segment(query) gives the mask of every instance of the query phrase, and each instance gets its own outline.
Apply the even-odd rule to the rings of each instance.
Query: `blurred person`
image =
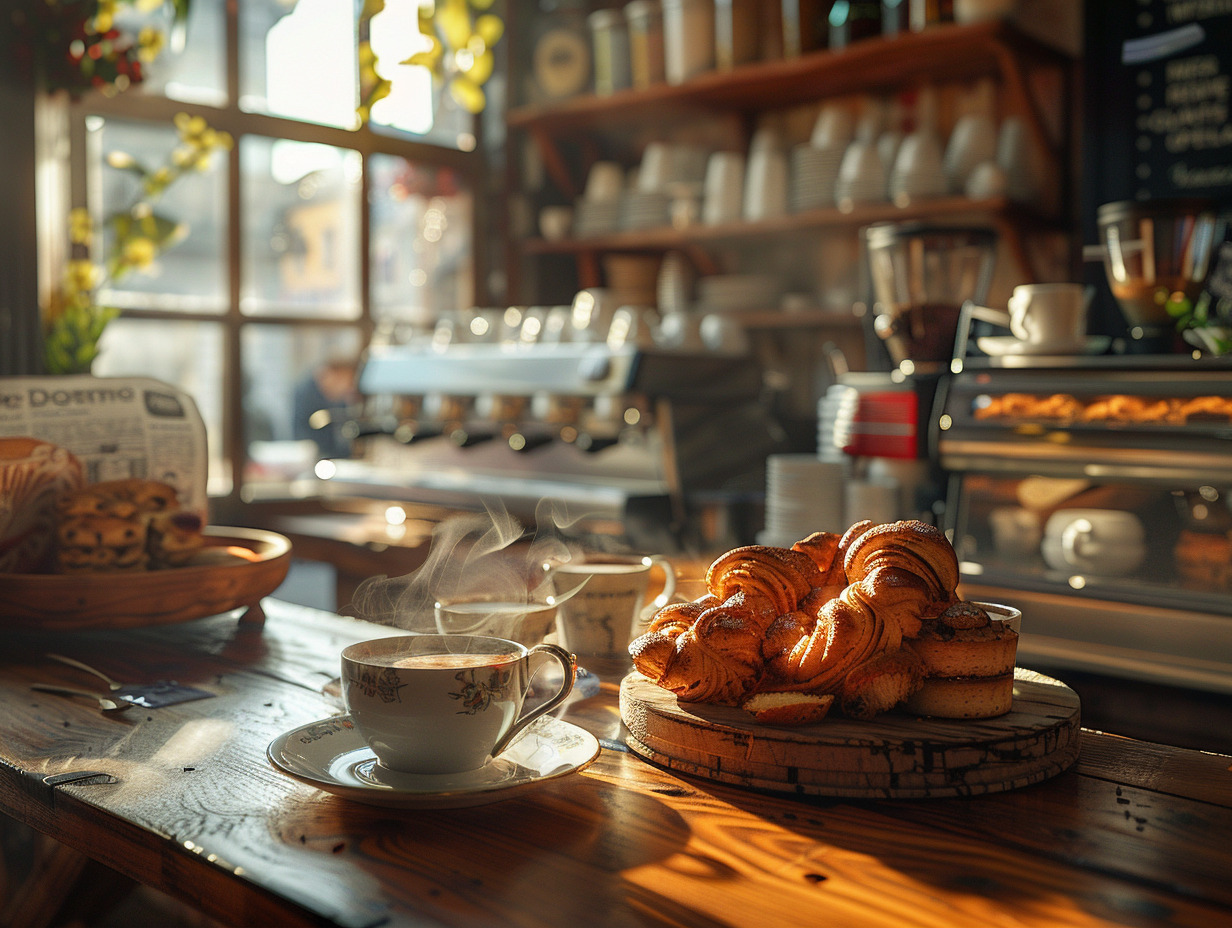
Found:
[[[343,426],[353,414],[353,408],[359,398],[357,386],[357,364],[353,358],[330,358],[314,368],[299,383],[294,390],[292,433],[295,440],[309,439],[316,442],[321,458],[342,458],[350,456],[351,442],[343,433]]]

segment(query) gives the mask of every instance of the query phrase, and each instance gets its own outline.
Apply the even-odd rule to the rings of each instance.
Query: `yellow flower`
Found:
[[[73,299],[79,295],[91,293],[98,285],[101,275],[99,270],[90,260],[74,260],[69,262],[65,282],[66,298]]]
[[[491,50],[504,34],[504,22],[497,16],[488,12],[473,19],[471,10],[486,11],[493,5],[491,0],[440,0],[433,6],[420,6],[418,22],[420,31],[429,43],[428,49],[415,53],[402,64],[426,67],[446,85],[452,97],[469,112],[479,113],[487,103],[482,87],[493,74],[494,60]]]
[[[138,35],[138,57],[142,62],[149,63],[157,59],[165,45],[165,35],[159,30],[153,27],[146,27],[141,29]]]
[[[71,244],[88,244],[93,234],[93,220],[88,210],[79,206],[70,212],[69,223],[69,231]]]
[[[152,266],[158,253],[158,247],[154,241],[143,236],[136,236],[124,242],[121,259],[125,264],[140,269],[146,269]]]
[[[116,0],[99,0],[96,14],[90,25],[95,33],[102,34],[108,32],[113,26],[117,4]]]

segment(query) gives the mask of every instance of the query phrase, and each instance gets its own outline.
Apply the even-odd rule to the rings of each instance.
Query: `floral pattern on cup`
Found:
[[[454,676],[461,684],[461,690],[449,694],[451,698],[461,700],[462,707],[457,713],[471,715],[488,710],[496,700],[508,698],[508,689],[513,678],[513,674],[507,671],[492,671],[487,679],[477,679],[474,671],[460,671]]]

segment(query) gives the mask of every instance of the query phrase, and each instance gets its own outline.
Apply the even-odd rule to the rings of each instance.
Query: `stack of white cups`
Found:
[[[770,455],[767,459],[765,528],[758,534],[757,543],[785,547],[817,531],[843,532],[844,526],[845,471],[842,463],[822,460],[812,453]]]

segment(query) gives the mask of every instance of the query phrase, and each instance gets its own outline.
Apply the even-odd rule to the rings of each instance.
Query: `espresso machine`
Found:
[[[575,306],[473,311],[444,338],[439,328],[431,337],[371,346],[358,378],[365,412],[352,426],[356,452],[352,460],[338,461],[331,492],[370,495],[473,509],[495,501],[521,519],[542,517],[541,505],[549,500],[578,533],[616,535],[639,547],[681,551],[729,544],[747,534],[736,524],[763,479],[765,457],[782,448],[783,437],[765,403],[762,368],[748,352],[717,350],[704,344],[660,347],[648,337],[639,319],[604,320],[602,339],[563,336]],[[517,327],[506,324],[511,314],[520,318]],[[483,337],[457,337],[480,329]],[[523,337],[529,324],[538,338]]]

